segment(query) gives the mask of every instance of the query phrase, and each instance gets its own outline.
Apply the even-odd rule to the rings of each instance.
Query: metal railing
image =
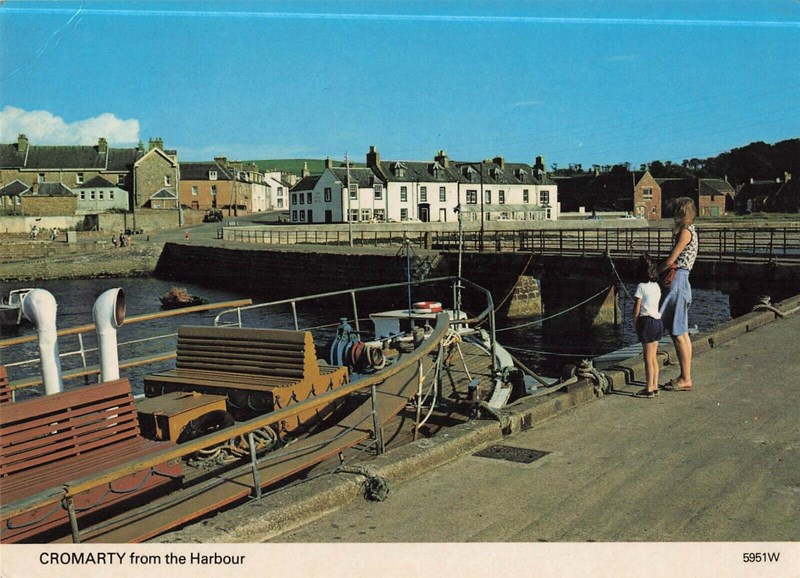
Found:
[[[531,252],[542,255],[565,256],[581,256],[637,254],[646,251],[658,255],[665,255],[671,249],[673,233],[669,228],[641,227],[637,228],[566,228],[562,229],[538,228],[485,231],[464,231],[463,236],[463,250],[478,252]],[[712,227],[698,226],[701,249],[698,259],[704,260],[735,261],[744,258],[767,258],[774,257],[800,261],[800,228],[788,226],[776,227]],[[353,247],[399,248],[406,242],[415,247],[446,251],[457,251],[459,247],[459,234],[455,231],[434,230],[424,231],[403,231],[387,230],[378,227],[353,232]],[[301,244],[349,246],[348,231],[320,228],[305,230],[282,230],[278,228],[231,228],[224,231],[224,239],[237,242],[288,245]],[[223,236],[221,228],[218,235]]]

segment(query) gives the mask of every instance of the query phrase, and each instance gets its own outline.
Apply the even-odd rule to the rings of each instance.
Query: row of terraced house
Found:
[[[4,213],[31,216],[95,214],[105,212],[134,212],[138,210],[172,210],[178,215],[180,207],[202,211],[217,209],[233,214],[259,212],[285,208],[288,204],[288,193],[291,183],[284,180],[279,172],[260,172],[254,163],[231,161],[219,156],[210,162],[179,162],[177,151],[164,148],[163,139],[150,139],[147,149],[143,144],[128,148],[110,147],[105,138],[100,138],[95,146],[39,146],[31,144],[23,133],[16,143],[0,144],[0,208]]]

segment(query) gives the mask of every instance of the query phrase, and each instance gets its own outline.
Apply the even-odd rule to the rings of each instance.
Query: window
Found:
[[[529,189],[524,189],[523,192],[523,203],[529,203]]]
[[[353,183],[348,185],[349,197],[351,199],[357,199],[358,197],[358,187],[357,183]]]
[[[209,173],[209,180],[217,180],[218,176],[217,171],[215,170],[210,170]]]
[[[85,191],[81,190],[80,193],[80,198],[81,200],[85,200]]]
[[[113,190],[109,191],[109,198],[110,200],[114,200],[115,196],[115,194]]]
[[[655,214],[656,214],[657,210],[657,208],[658,207],[654,206],[652,208],[652,213]]]
[[[477,190],[467,190],[466,193],[466,203],[469,204],[477,204]]]
[[[191,192],[192,196],[197,196],[198,194],[198,187],[196,186],[192,186],[191,188]]]
[[[361,209],[361,221],[364,222],[368,222],[371,218],[371,210],[369,209]]]
[[[282,198],[284,191],[283,187],[278,187],[277,192],[277,196]]]
[[[297,211],[295,210],[293,210],[291,220],[294,222],[298,221],[297,220]]]
[[[350,222],[358,222],[358,209],[352,209],[349,211],[350,215]]]
[[[43,183],[46,182],[46,177],[45,173],[38,173],[37,178],[39,183]]]
[[[549,220],[551,219],[551,208],[546,208],[546,219]]]
[[[540,191],[540,202],[539,204],[543,206],[549,205],[550,199],[548,190],[542,190],[544,191]],[[549,220],[549,215],[548,218]]]
[[[117,184],[120,186],[124,185],[125,181],[125,175],[117,175]]]
[[[374,212],[374,217],[377,222],[385,222],[385,210],[383,209],[375,209]]]
[[[303,193],[299,193],[298,196],[299,204],[304,204],[305,202],[305,196]]]
[[[77,173],[76,178],[76,183],[79,184],[83,184],[84,182],[84,173]]]
[[[211,195],[212,197],[216,197],[217,193],[217,189],[216,185],[215,185],[211,187]]]
[[[400,213],[400,220],[403,221],[408,221],[408,209],[406,208],[401,208]]]
[[[425,186],[421,186],[420,189],[420,197],[419,201],[422,202],[427,202],[427,187]]]
[[[280,198],[278,199],[277,200],[277,208],[283,208],[284,204],[284,199]]]
[[[486,190],[485,193],[485,197],[484,202],[487,204],[491,204],[492,200],[492,191],[490,190]]]
[[[644,187],[642,190],[644,200],[645,199],[652,199],[653,195],[653,191],[652,187]]]
[[[332,200],[332,192],[330,187],[326,187],[324,190],[324,201],[327,202],[331,202]]]
[[[300,210],[299,213],[299,218],[300,222],[305,222],[305,210]]]
[[[400,189],[400,201],[403,202],[407,202],[408,196],[407,190],[407,186],[401,186]]]
[[[99,199],[102,200],[104,199],[104,192],[105,191],[101,190],[97,193],[99,194]]]
[[[307,192],[306,196],[306,200],[307,204],[312,204],[312,192]]]
[[[446,188],[442,186],[440,187],[439,188],[439,201],[442,202],[446,202]]]
[[[374,186],[374,199],[377,200],[382,200],[382,196],[383,192],[382,185],[381,183],[375,183]]]
[[[93,189],[90,193],[90,198],[91,200],[95,200],[96,198],[96,193]]]
[[[500,204],[504,204],[505,202],[505,191],[501,190],[498,193],[498,201]]]
[[[171,184],[171,178],[169,175],[165,175],[164,178],[164,186],[170,186]]]

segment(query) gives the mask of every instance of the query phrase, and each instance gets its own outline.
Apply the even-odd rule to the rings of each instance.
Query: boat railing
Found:
[[[333,324],[301,328],[298,316],[298,305],[305,302],[349,296],[352,307],[352,319],[356,332],[361,332],[358,302],[358,296],[367,293],[395,289],[447,283],[451,285],[453,308],[457,314],[460,310],[461,298],[461,291],[466,288],[473,290],[485,297],[486,307],[468,321],[476,325],[488,322],[494,372],[498,371],[496,349],[496,331],[495,314],[493,298],[489,290],[465,278],[456,276],[446,276],[414,281],[406,281],[316,294],[244,306],[236,306],[218,313],[214,320],[214,326],[228,326],[243,327],[242,312],[260,310],[290,305],[292,313],[294,330],[306,330],[337,326],[338,322]]]
[[[87,346],[84,336],[95,331],[95,324],[89,324],[60,330],[56,333],[59,338],[73,335],[77,336],[77,348],[58,353],[60,359],[80,357],[79,368],[65,371],[61,379],[68,380],[83,378],[88,381],[89,376],[99,374],[99,366],[90,363],[90,359],[100,351],[98,347]],[[208,304],[130,317],[125,320],[125,325],[140,323],[164,318],[217,309],[246,306],[252,304],[252,299],[242,299]],[[121,360],[119,364],[121,370],[165,361],[176,357],[175,350],[165,353]],[[120,349],[143,343],[176,338],[178,333],[170,332],[121,342],[117,344]],[[42,385],[42,378],[38,376],[13,382],[10,385],[13,400],[17,390]],[[30,335],[0,340],[0,350],[9,347],[37,341],[37,335]],[[37,366],[41,362],[38,356],[4,364],[7,368]]]
[[[376,385],[389,379],[410,365],[420,365],[427,356],[439,347],[450,326],[447,313],[438,313],[432,335],[421,346],[407,354],[404,364],[389,366],[380,373],[380,379],[355,381],[341,387],[267,414],[250,419],[191,441],[169,447],[143,458],[136,459],[111,469],[79,478],[58,489],[52,489],[26,500],[0,507],[0,512],[4,518],[21,515],[46,505],[63,503],[67,507],[72,529],[72,538],[75,543],[80,543],[80,532],[73,502],[74,497],[82,493],[113,482],[134,473],[147,470],[167,461],[182,459],[240,436],[248,436],[251,449],[253,432],[293,418],[302,413],[327,406],[344,397],[360,391],[371,390],[372,410],[360,423],[372,417],[374,430],[372,434],[376,445],[380,449],[382,445],[376,407]],[[283,458],[288,455],[285,451],[275,455],[267,454],[259,458],[255,451],[251,451],[249,462],[240,466],[252,469],[254,497],[260,497],[259,463],[278,457]],[[335,440],[327,440],[321,444],[315,444],[289,451],[293,453],[300,451],[312,451],[317,446],[331,443]]]

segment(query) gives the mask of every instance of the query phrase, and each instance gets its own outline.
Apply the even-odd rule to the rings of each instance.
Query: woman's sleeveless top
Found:
[[[691,234],[691,240],[679,255],[676,261],[678,268],[682,268],[691,271],[698,253],[698,236],[694,225],[689,225],[687,228]]]

